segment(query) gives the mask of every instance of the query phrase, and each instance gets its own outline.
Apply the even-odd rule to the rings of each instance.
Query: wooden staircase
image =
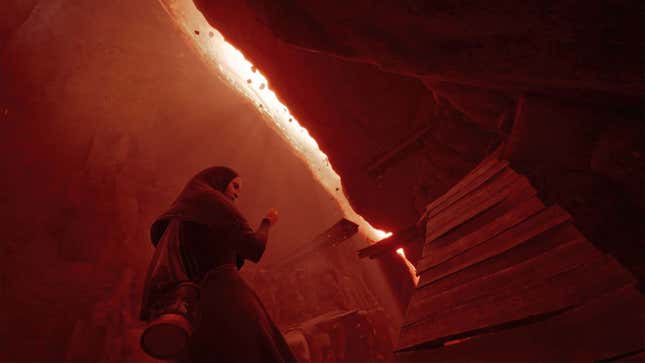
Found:
[[[612,359],[617,357],[642,359],[645,326],[643,320],[645,300],[636,287],[633,277],[612,258],[599,250],[578,231],[567,212],[557,205],[545,206],[528,180],[510,168],[507,162],[491,157],[484,161],[445,194],[427,207],[421,221],[427,225],[422,256],[416,265],[420,280],[408,307],[398,342],[397,359],[404,361],[559,361]]]

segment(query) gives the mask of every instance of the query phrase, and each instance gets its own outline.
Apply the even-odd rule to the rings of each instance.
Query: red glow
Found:
[[[448,341],[443,344],[445,346],[449,346],[458,344],[462,343],[471,339],[471,337],[465,337],[467,338],[460,339],[456,339]]]
[[[294,152],[307,163],[311,172],[318,181],[337,202],[346,218],[355,222],[361,227],[358,231],[371,243],[390,237],[392,233],[374,228],[360,215],[353,210],[344,193],[338,193],[342,188],[340,177],[333,168],[327,156],[319,147],[317,142],[289,111],[288,107],[281,102],[260,70],[247,60],[241,52],[226,41],[218,31],[210,26],[191,0],[159,0],[161,5],[184,33],[205,62],[209,65],[234,88],[255,104],[273,129],[289,144]],[[407,259],[404,252],[401,248],[401,252],[397,251],[407,266],[414,281],[419,282],[414,266]],[[213,37],[199,37],[199,34],[213,34]]]
[[[419,280],[416,269],[412,263],[407,259],[405,252],[403,248],[397,248],[396,252],[404,261],[409,270],[415,285],[417,285]]]

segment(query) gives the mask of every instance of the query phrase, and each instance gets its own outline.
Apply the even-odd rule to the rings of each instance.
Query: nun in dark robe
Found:
[[[277,221],[277,212],[271,209],[254,231],[233,204],[241,190],[241,179],[233,169],[222,167],[212,167],[199,173],[189,181],[172,206],[155,221],[151,228],[151,239],[156,249],[146,280],[141,315],[142,320],[153,321],[160,316],[181,317],[180,321],[158,326],[171,328],[189,322],[184,330],[188,331],[186,342],[181,343],[181,353],[165,358],[185,362],[296,362],[281,333],[271,319],[258,297],[237,272],[247,259],[257,264],[264,252],[270,227]],[[163,342],[171,352],[174,342]],[[176,309],[172,314],[160,314],[169,310]],[[158,329],[162,336],[166,328]],[[182,302],[175,305],[169,300]]]

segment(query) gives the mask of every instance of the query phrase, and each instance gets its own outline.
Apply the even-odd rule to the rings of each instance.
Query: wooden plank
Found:
[[[481,189],[475,191],[459,200],[453,207],[441,214],[429,219],[426,228],[426,242],[430,242],[463,223],[489,209],[500,202],[512,192],[516,188],[520,188],[529,184],[525,177],[520,177],[514,173],[502,173],[498,182],[489,185]]]
[[[508,161],[500,161],[495,158],[487,158],[479,164],[469,173],[441,196],[432,202],[425,208],[424,212],[417,222],[419,226],[427,217],[429,212],[436,208],[439,205],[443,203],[449,198],[455,194],[471,181],[473,179],[488,171],[494,167],[503,169],[508,165]]]
[[[406,324],[411,324],[430,315],[462,305],[483,297],[496,294],[501,290],[508,290],[519,289],[525,286],[537,284],[549,277],[568,271],[595,260],[603,259],[603,254],[594,247],[589,241],[582,239],[577,239],[558,246],[535,257],[491,274],[483,276],[477,279],[440,294],[422,299],[415,299],[410,302],[406,314]]]
[[[603,363],[606,362],[610,362],[633,363],[641,363],[645,362],[645,351],[642,347],[640,349],[621,354],[615,357],[610,357],[612,358],[601,360],[597,361]]]
[[[484,169],[481,174],[472,175],[464,179],[465,184],[460,186],[459,188],[449,195],[444,198],[433,206],[427,209],[427,218],[431,218],[446,209],[451,207],[454,203],[469,193],[481,187],[481,186],[502,173],[512,169],[507,169],[508,162],[498,162],[491,165],[491,167]]]
[[[617,355],[602,359],[596,361],[599,363],[620,362],[622,363],[631,362],[641,363],[645,362],[645,348],[638,348],[640,349],[633,350],[626,352],[621,353]],[[645,346],[645,343],[642,344]]]
[[[472,335],[483,329],[493,329],[500,324],[515,324],[536,315],[558,311],[562,309],[579,306],[594,297],[634,282],[633,278],[614,260],[607,256],[603,260],[581,266],[565,273],[556,275],[539,284],[524,287],[520,290],[504,290],[499,294],[474,301],[466,305],[462,305],[448,312],[439,313],[420,321],[402,327],[399,342],[399,349],[408,348],[461,335]]]
[[[438,213],[433,214],[432,218],[429,219],[427,225],[430,229],[433,221],[439,220],[447,215],[449,216],[459,209],[471,202],[473,198],[480,198],[484,195],[492,195],[510,185],[519,178],[519,175],[510,169],[507,168],[493,178],[489,180],[479,188],[468,193],[460,197],[455,203],[451,204],[450,208],[443,209]]]
[[[491,221],[477,230],[471,233],[466,235],[453,243],[446,246],[432,249],[427,257],[422,258],[416,266],[418,275],[428,269],[437,265],[469,249],[482,243],[529,218],[531,216],[545,208],[544,205],[536,196],[517,205],[513,209]]]
[[[434,253],[435,249],[444,248],[469,234],[477,231],[487,224],[493,222],[512,209],[518,204],[535,196],[536,192],[530,185],[526,185],[526,189],[521,188],[511,192],[508,197],[505,198],[498,204],[465,222],[458,227],[451,230],[440,237],[432,241],[424,243],[422,256],[427,257]]]
[[[468,282],[481,277],[523,262],[547,251],[557,246],[573,240],[584,238],[578,230],[569,221],[541,234],[505,252],[488,259],[472,265],[465,269],[430,283],[425,280],[423,274],[412,299],[422,299],[439,294],[443,292],[457,287]]]
[[[471,179],[476,177],[490,168],[495,165],[501,163],[498,159],[490,158],[483,161],[479,164],[470,172],[466,176],[461,179],[439,198],[432,202],[427,206],[427,210],[431,210],[439,204],[448,197],[455,193],[465,185],[470,182]],[[507,161],[505,164],[508,165]]]
[[[465,302],[472,298],[492,293],[496,289],[502,288],[506,289],[529,283],[579,265],[593,258],[599,258],[603,255],[589,242],[583,239],[574,239],[537,254],[533,257],[490,273],[483,275],[447,290],[440,291],[434,294],[419,293],[423,288],[417,290],[408,307],[408,316],[420,311],[432,311],[440,308],[442,299],[448,299],[451,306]],[[408,319],[415,319],[411,315]]]
[[[425,271],[421,275],[425,283],[434,281],[463,269],[471,265],[506,251],[570,219],[570,215],[557,205],[554,205],[542,211],[521,223],[507,230],[493,238],[470,249],[436,266]]]
[[[481,298],[472,300],[460,305],[456,305],[448,310],[436,312],[420,320],[404,324],[403,328],[452,319],[456,312],[467,312],[473,310],[492,310],[495,315],[498,310],[511,314],[525,303],[535,307],[543,303],[545,307],[552,305],[554,300],[561,302],[568,298],[582,300],[595,296],[598,291],[602,292],[609,288],[615,288],[634,281],[633,277],[626,271],[614,259],[607,255],[602,255],[598,257],[556,274],[529,285],[525,285],[515,289],[502,289],[491,295],[486,295]],[[463,319],[463,324],[471,324],[470,319]],[[542,313],[550,311],[549,310],[535,312]],[[544,294],[536,293],[541,290]]]
[[[362,258],[366,257],[375,258],[385,253],[390,252],[407,244],[413,242],[418,241],[420,242],[423,237],[422,232],[414,225],[407,228],[400,232],[395,233],[391,236],[358,251],[358,256]]]
[[[431,130],[432,126],[428,125],[418,130],[388,151],[387,151],[367,166],[367,170],[368,174],[374,176],[385,170],[389,164],[393,163],[393,160],[397,159],[407,150],[409,151],[413,146]]]
[[[473,336],[459,344],[445,346],[435,349],[414,350],[397,353],[397,361],[410,362],[469,362],[474,361],[501,362],[549,362],[598,361],[619,355],[624,352],[636,352],[643,347],[643,335],[645,298],[632,284],[593,299],[578,307],[548,320]],[[637,353],[620,359],[618,361],[632,361],[633,357],[637,357]]]

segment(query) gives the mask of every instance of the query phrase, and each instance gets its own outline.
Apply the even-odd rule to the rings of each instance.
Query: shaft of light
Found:
[[[334,170],[328,158],[305,128],[301,126],[285,105],[278,99],[276,94],[269,86],[268,80],[247,60],[241,52],[228,43],[220,33],[210,25],[190,0],[158,0],[161,5],[188,41],[189,45],[199,54],[202,59],[216,70],[216,75],[254,103],[267,122],[292,148],[299,157],[304,160],[317,180],[335,200],[346,218],[358,224],[360,232],[371,244],[393,234],[372,227],[366,220],[352,209],[343,191],[340,177]],[[413,266],[405,257],[404,253],[399,253],[410,270],[414,280],[418,280]]]

